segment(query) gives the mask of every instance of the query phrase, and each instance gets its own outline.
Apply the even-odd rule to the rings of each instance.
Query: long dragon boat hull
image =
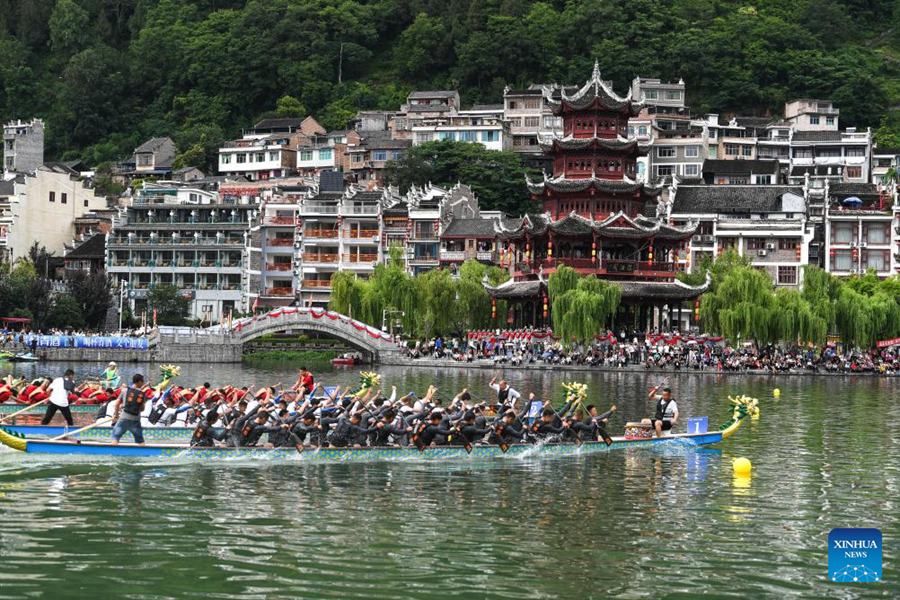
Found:
[[[23,424],[9,425],[2,424],[0,427],[13,434],[30,438],[49,438],[66,435],[81,428],[77,425],[73,427],[46,425],[27,425]],[[189,443],[194,431],[194,427],[184,427],[172,426],[170,427],[143,427],[144,440],[176,443],[180,442]],[[106,440],[111,439],[113,427],[96,427],[74,436],[82,440],[88,439],[95,440]]]
[[[469,454],[463,446],[447,446],[429,447],[420,452],[416,447],[304,448],[301,452],[292,447],[282,448],[254,447],[250,448],[215,447],[211,448],[193,448],[185,444],[153,444],[139,445],[131,443],[112,444],[108,442],[28,439],[15,436],[0,428],[0,443],[17,450],[32,454],[86,456],[112,456],[136,458],[194,458],[218,460],[252,458],[275,459],[281,458],[313,462],[382,462],[414,460],[438,461],[471,459],[545,457],[585,455],[627,448],[656,448],[668,445],[694,447],[716,444],[733,434],[741,426],[742,418],[721,431],[692,434],[678,434],[655,438],[632,439],[615,436],[610,446],[602,442],[528,444],[512,444],[505,451],[496,445],[473,445]]]
[[[81,405],[69,405],[70,411],[74,414],[96,414],[99,409],[99,405],[79,404]],[[26,407],[26,404],[14,402],[15,403],[4,403],[0,404],[0,416],[7,415],[20,411]],[[46,405],[37,406],[32,412],[26,413],[33,415],[42,415],[46,410]]]

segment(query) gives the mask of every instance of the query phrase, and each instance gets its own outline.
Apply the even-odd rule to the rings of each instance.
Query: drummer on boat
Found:
[[[654,418],[650,419],[643,419],[642,424],[652,426],[655,431],[656,437],[662,437],[664,431],[671,431],[674,425],[677,423],[679,414],[677,403],[673,397],[669,386],[662,387],[662,391],[661,395],[656,395],[661,386],[657,385],[650,390],[648,398],[656,401]]]

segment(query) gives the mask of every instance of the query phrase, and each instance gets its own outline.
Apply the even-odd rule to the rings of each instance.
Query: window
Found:
[[[272,161],[277,161],[279,160],[279,156],[277,151],[270,151],[269,154],[269,160]]]
[[[735,144],[725,144],[725,151],[726,155],[736,156],[739,152],[739,145]]]
[[[699,157],[699,146],[686,146],[684,149],[685,157]]]
[[[468,131],[463,131],[459,132],[459,140],[466,142],[473,142],[477,141],[477,131],[470,131],[466,130]]]
[[[794,150],[794,158],[813,158],[812,148],[799,148]]]
[[[230,164],[231,162],[231,155],[229,154],[224,154],[220,155],[220,160],[222,164]]]
[[[256,155],[256,159],[255,157],[256,162],[265,162],[265,152],[257,152]]]
[[[867,251],[865,254],[864,269],[873,269],[876,271],[883,271],[887,269],[889,265],[888,258],[888,251]]]
[[[416,136],[415,140],[417,144],[425,143],[429,142],[433,140],[433,134],[430,132],[421,133],[423,132],[418,132],[414,135]]]
[[[138,154],[138,166],[152,166],[153,162],[152,154]]]
[[[845,149],[846,156],[851,157],[865,157],[865,148],[857,147],[849,147]]]
[[[856,241],[856,226],[852,223],[837,223],[833,225],[832,232],[832,243],[843,244],[849,244]]]
[[[778,266],[778,285],[796,285],[797,281],[797,267],[793,266]]]
[[[658,165],[655,167],[657,176],[661,177],[668,176],[672,175],[674,167],[671,165]]]
[[[675,157],[676,153],[675,152],[675,148],[671,146],[658,146],[657,149],[657,156],[661,158],[668,157]]]
[[[499,142],[499,137],[500,131],[481,131],[481,142]]]
[[[511,127],[520,127],[522,121],[520,117],[513,117],[509,119],[509,120]]]
[[[84,199],[83,203],[84,207],[88,207],[89,206],[89,202],[88,199]]]
[[[713,159],[717,158],[717,154],[718,154],[716,145],[710,145],[708,148],[708,157]]]
[[[49,194],[49,202],[54,203],[55,201],[55,193],[54,191],[50,191]]]
[[[543,127],[546,129],[552,129],[557,126],[555,117],[547,116],[543,120]]]
[[[642,136],[646,136],[648,132],[647,126],[638,126],[638,134]]]
[[[755,175],[756,184],[763,185],[770,185],[772,182],[772,175]]]
[[[402,151],[396,150],[391,153],[392,160],[399,160],[401,159],[403,155]]]
[[[740,176],[731,176],[727,181],[728,184],[735,185],[746,185],[750,183],[749,178]]]
[[[372,154],[372,159],[375,161],[387,161],[387,152],[384,150],[375,150]]]
[[[455,132],[442,131],[438,133],[438,140],[444,140],[455,141],[456,137],[455,136]]]
[[[246,154],[244,153],[238,153],[236,156],[236,161],[238,164],[245,163],[246,161]]]
[[[781,250],[788,250],[786,251],[796,250],[799,244],[797,240],[789,238],[780,238],[778,241],[778,249]]]
[[[656,90],[646,90],[645,89],[644,94],[647,99],[657,99],[658,97],[658,91]]]
[[[681,92],[676,90],[670,90],[665,92],[665,98],[668,100],[680,100],[681,98]]]
[[[848,178],[862,178],[862,168],[859,166],[848,166],[846,169],[846,174]]]
[[[329,147],[329,149],[320,149],[318,152],[318,160],[332,160],[332,151]]]
[[[7,157],[6,160],[6,166],[11,170],[12,170],[14,159],[13,157]]]
[[[889,243],[889,226],[885,224],[878,224],[874,223],[868,225],[865,233],[866,241],[870,244],[884,244]]]
[[[837,158],[841,157],[841,152],[839,148],[821,148],[816,151],[816,157]]]
[[[541,100],[537,98],[530,98],[525,100],[524,104],[526,109],[539,109],[540,107]]]
[[[712,128],[708,130],[708,135],[710,139],[716,139],[717,137],[717,129]]]
[[[811,125],[819,125],[820,123],[820,117],[817,115],[812,115],[809,117],[809,121]]]
[[[832,270],[837,271],[850,271],[852,264],[851,251],[843,250],[845,251],[835,251]]]
[[[354,153],[353,156],[352,162],[355,163],[361,163],[363,160],[363,155],[359,153]]]
[[[746,250],[765,250],[765,238],[751,237],[746,239]]]
[[[539,127],[540,117],[535,116],[533,117],[524,117],[524,123],[525,127]]]
[[[508,107],[510,110],[514,110],[518,109],[518,102],[516,101],[509,101],[508,103]]]
[[[67,204],[67,193],[61,193],[61,204]]]
[[[834,117],[826,117],[826,124],[829,125],[829,126],[834,125]]]
[[[684,175],[687,176],[694,176],[694,177],[699,175],[699,165],[695,164],[685,164],[684,167]]]
[[[746,157],[751,157],[753,153],[753,146],[749,145],[742,145],[741,147],[742,151],[742,155]]]

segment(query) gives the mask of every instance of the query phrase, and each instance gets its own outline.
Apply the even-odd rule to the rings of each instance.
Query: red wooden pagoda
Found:
[[[706,288],[693,288],[676,281],[676,256],[695,232],[696,224],[678,228],[657,217],[657,207],[662,187],[636,181],[636,160],[648,150],[628,135],[628,120],[639,113],[643,103],[615,94],[595,63],[592,76],[581,89],[569,94],[565,88],[544,88],[545,97],[555,114],[563,118],[563,135],[540,139],[543,150],[553,157],[553,177],[544,174],[542,182],[527,181],[532,197],[543,205],[543,213],[528,216],[501,231],[500,238],[505,241],[503,259],[513,275],[511,283],[490,290],[494,297],[523,300],[544,295],[543,279],[561,265],[617,282],[622,288],[623,304],[671,307],[700,294]],[[524,310],[524,321],[531,321],[527,314],[536,312],[532,306]],[[635,319],[643,318],[644,313],[635,313]]]

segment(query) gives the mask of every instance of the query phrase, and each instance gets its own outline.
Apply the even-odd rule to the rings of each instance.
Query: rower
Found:
[[[491,443],[508,444],[523,442],[526,436],[526,432],[522,428],[520,420],[514,411],[510,409],[504,413],[502,418],[494,424],[494,431],[490,439]]]
[[[649,391],[648,398],[656,400],[655,415],[653,419],[643,419],[641,424],[650,425],[655,429],[656,437],[661,437],[663,431],[670,431],[677,422],[679,414],[677,404],[671,393],[671,388],[667,386],[662,388],[662,395],[657,395],[656,393],[660,386],[655,386]]]
[[[498,402],[508,408],[514,409],[517,399],[521,397],[521,394],[516,390],[510,387],[506,380],[500,380],[498,384],[495,377],[489,382],[489,387],[496,392]]]
[[[49,403],[45,414],[41,422],[42,425],[48,425],[57,411],[61,413],[70,427],[74,425],[74,423],[69,406],[69,393],[75,389],[74,378],[75,372],[71,369],[67,369],[63,377],[59,377],[53,380],[49,387],[50,392]]]
[[[467,410],[463,415],[461,423],[457,429],[458,435],[454,437],[454,442],[459,441],[463,443],[474,444],[481,442],[485,435],[491,432],[490,427],[479,427],[476,421],[476,412],[473,410]]]
[[[223,429],[214,427],[219,418],[218,410],[210,410],[204,419],[201,419],[194,431],[190,444],[193,447],[213,447],[216,441],[224,441],[227,435],[227,431]]]
[[[532,430],[535,435],[540,439],[550,441],[558,441],[561,435],[565,433],[569,426],[568,421],[558,426],[553,423],[557,418],[556,410],[549,406],[542,409],[540,420],[533,425]]]
[[[134,374],[132,385],[127,388],[124,395],[124,399],[120,398],[116,403],[114,415],[115,424],[112,432],[113,444],[118,444],[122,436],[128,431],[132,433],[135,443],[140,445],[144,444],[141,421],[141,415],[146,401],[153,391],[145,386],[143,374]]]

